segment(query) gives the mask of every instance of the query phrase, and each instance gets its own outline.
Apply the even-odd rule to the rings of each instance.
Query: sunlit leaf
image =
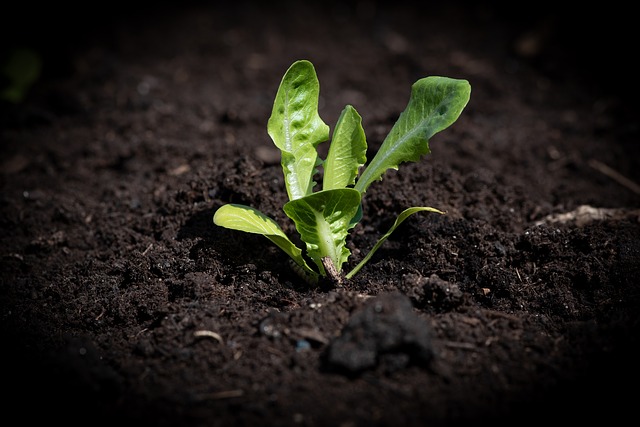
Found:
[[[289,200],[294,200],[307,195],[311,193],[315,184],[314,176],[320,163],[316,148],[319,143],[326,141],[329,137],[329,127],[323,122],[318,113],[319,83],[313,65],[308,61],[303,60],[294,62],[284,76],[277,92],[272,111],[267,127],[268,133],[277,147],[282,152],[281,161]]]
[[[350,272],[344,276],[349,279],[355,275],[371,258],[377,250],[381,247],[384,242],[396,229],[400,224],[410,216],[418,212],[426,211],[444,214],[445,212],[429,207],[412,207],[407,209],[406,209],[397,217],[395,222],[385,235],[382,236],[370,251],[355,268],[350,271]]]
[[[366,162],[366,155],[367,145],[364,131],[361,124],[362,120],[360,116],[352,106],[347,105],[342,112],[336,125],[332,138],[328,154],[324,164],[323,190],[344,188],[355,183],[355,179],[361,166]]]
[[[329,257],[338,271],[340,271],[342,264],[349,258],[350,252],[345,243],[348,232],[349,223],[356,213],[360,204],[360,193],[354,189],[345,188],[317,192],[303,198],[288,202],[284,207],[285,213],[294,220],[297,229],[302,239],[307,245],[307,253],[314,261],[323,275],[325,272],[322,263],[322,257]]]
[[[237,204],[226,204],[219,208],[214,214],[213,221],[216,225],[235,230],[262,235],[274,243],[285,252],[299,265],[309,274],[316,274],[307,264],[302,255],[302,251],[288,238],[284,232],[276,222],[261,212],[248,206]]]
[[[372,182],[379,180],[388,169],[397,169],[402,162],[416,161],[420,160],[421,156],[429,153],[429,139],[455,122],[470,99],[471,88],[468,81],[443,77],[432,76],[421,79],[413,84],[410,99],[406,109],[402,112],[378,151],[357,181],[355,188],[363,194]]]

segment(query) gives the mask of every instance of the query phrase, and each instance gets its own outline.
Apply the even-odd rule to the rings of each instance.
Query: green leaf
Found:
[[[441,214],[445,214],[445,212],[429,207],[412,207],[405,210],[399,215],[394,223],[387,233],[380,238],[376,244],[360,263],[345,276],[346,280],[352,278],[371,258],[376,251],[381,247],[384,242],[402,222],[410,216],[418,212],[425,211],[433,212]]]
[[[294,200],[305,196],[311,193],[315,184],[313,180],[320,162],[316,148],[318,144],[329,139],[329,128],[318,115],[319,84],[314,67],[309,61],[301,60],[293,63],[284,75],[276,95],[271,115],[267,126],[268,132],[274,143],[280,150],[282,155],[281,160],[289,200]]]
[[[302,240],[306,243],[308,256],[315,262],[323,276],[326,274],[322,262],[322,258],[329,257],[339,273],[343,263],[348,259],[350,252],[346,246],[346,241],[349,223],[356,213],[360,204],[360,192],[350,188],[323,190],[299,199],[291,201],[284,205],[284,211],[294,222]]]
[[[413,84],[410,100],[406,108],[402,113],[372,160],[360,177],[354,188],[363,194],[372,182],[379,180],[388,169],[397,169],[402,162],[419,161],[421,156],[429,153],[429,139],[455,122],[470,99],[471,88],[468,81],[443,77],[432,76],[421,79]]]
[[[326,190],[344,188],[355,183],[355,179],[361,166],[366,162],[366,153],[367,147],[365,133],[361,124],[362,118],[351,105],[347,105],[343,110],[339,118],[334,131],[329,150],[328,155],[324,163],[323,189]]]
[[[290,256],[308,274],[317,276],[317,273],[310,268],[302,256],[302,250],[297,247],[286,235],[277,223],[273,220],[259,211],[248,206],[237,204],[226,204],[219,208],[214,215],[213,222],[217,225],[229,229],[262,235],[271,241]]]

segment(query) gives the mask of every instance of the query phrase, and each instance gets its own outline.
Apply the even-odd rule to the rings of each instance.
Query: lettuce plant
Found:
[[[423,155],[430,153],[429,139],[456,121],[469,100],[471,90],[469,81],[435,76],[420,79],[412,85],[410,100],[371,161],[365,168],[367,144],[361,118],[353,106],[348,105],[343,109],[334,129],[326,159],[321,159],[317,150],[319,144],[329,140],[330,129],[318,115],[319,84],[313,64],[305,59],[293,63],[282,78],[267,126],[268,133],[280,152],[285,184],[289,200],[283,207],[285,214],[293,220],[301,239],[306,245],[306,254],[291,241],[275,221],[252,207],[238,204],[225,204],[215,212],[213,220],[216,225],[235,230],[263,235],[290,256],[296,269],[311,283],[315,283],[321,278],[328,278],[336,284],[351,278],[360,270],[395,229],[407,218],[417,212],[426,211],[444,214],[440,210],[430,207],[411,207],[401,212],[387,233],[382,236],[361,262],[345,275],[341,269],[351,254],[346,245],[347,234],[362,218],[362,197],[373,182],[381,179],[386,170],[397,169],[402,162],[418,162]],[[321,169],[323,169],[321,190],[313,192]]]

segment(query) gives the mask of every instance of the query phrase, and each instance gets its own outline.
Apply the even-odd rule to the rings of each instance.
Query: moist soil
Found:
[[[17,47],[33,49],[42,60],[42,73],[21,103],[2,103],[0,325],[3,362],[2,416],[20,423],[61,422],[67,425],[200,426],[387,426],[462,425],[468,423],[535,425],[551,421],[620,423],[634,413],[639,368],[635,357],[639,334],[640,207],[637,111],[627,78],[635,68],[610,48],[624,44],[627,15],[586,9],[569,13],[556,8],[451,2],[443,5],[361,2],[326,2],[321,5],[237,1],[222,5],[188,1],[185,5],[111,3],[72,12],[60,5],[16,12],[4,36],[3,55]],[[417,163],[405,163],[369,188],[363,200],[364,217],[347,239],[352,254],[344,270],[354,267],[408,206],[434,206],[447,214],[419,213],[406,220],[359,273],[339,287],[330,283],[308,284],[292,269],[287,256],[264,237],[216,227],[211,220],[216,209],[227,203],[248,204],[273,217],[294,240],[296,230],[281,209],[287,198],[278,154],[265,129],[276,91],[285,70],[298,58],[313,62],[322,88],[319,113],[332,129],[344,105],[352,104],[362,116],[371,159],[408,100],[412,83],[431,74],[470,80],[472,98],[457,122],[430,140],[431,153]],[[608,19],[616,23],[604,34],[592,30]]]

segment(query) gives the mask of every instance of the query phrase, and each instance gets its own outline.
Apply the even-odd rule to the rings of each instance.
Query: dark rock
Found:
[[[384,359],[394,360],[394,369],[404,368],[411,363],[427,365],[433,356],[429,326],[426,321],[416,314],[408,297],[399,293],[382,294],[368,302],[350,318],[341,335],[331,342],[327,356],[327,362],[334,367],[353,373],[374,368]],[[399,365],[398,360],[404,361]]]

